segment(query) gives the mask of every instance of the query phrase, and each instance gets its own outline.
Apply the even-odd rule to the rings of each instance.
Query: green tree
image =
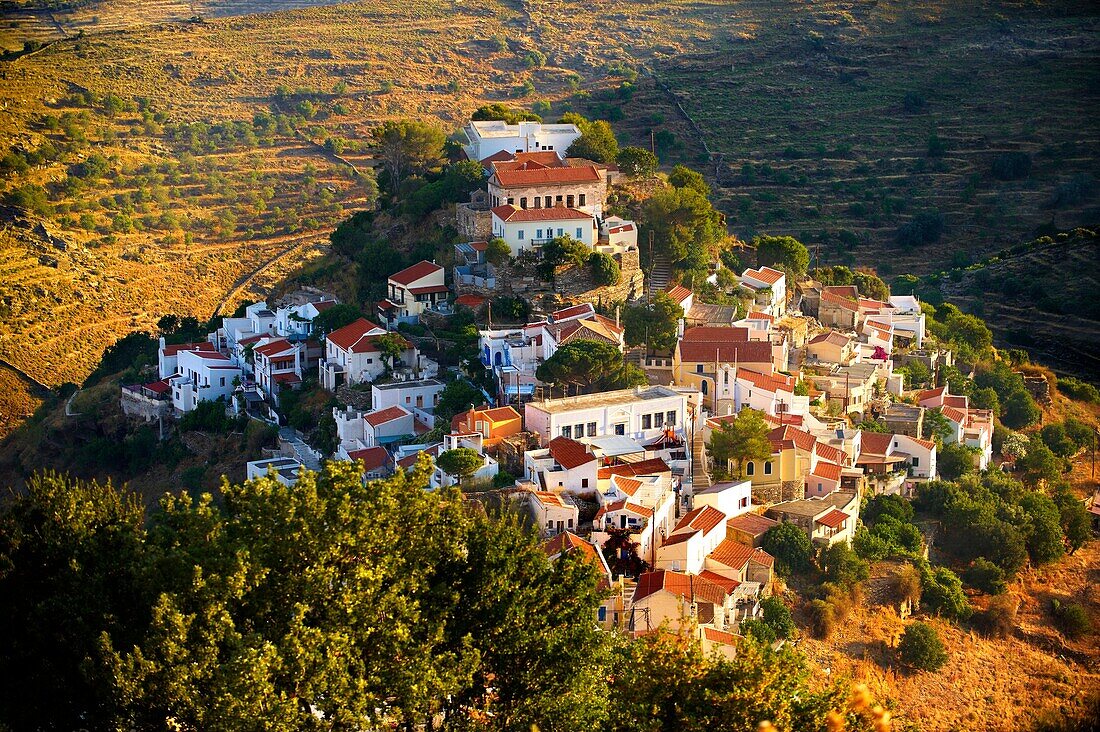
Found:
[[[946,444],[937,454],[937,469],[942,478],[946,480],[955,480],[964,475],[975,472],[974,459],[974,451],[968,446],[956,443]]]
[[[388,370],[392,371],[397,360],[402,357],[411,346],[402,336],[396,333],[386,333],[375,338],[374,343],[385,363]]]
[[[122,701],[112,694],[99,641],[103,634],[136,643],[150,595],[141,568],[142,545],[145,535],[145,517],[140,497],[110,485],[71,479],[52,472],[31,477],[25,494],[16,497],[0,513],[0,611],[10,627],[0,639],[0,722],[12,729],[107,729],[118,712]]]
[[[838,584],[844,587],[851,587],[869,578],[870,574],[868,562],[860,557],[845,542],[837,542],[821,550],[820,565],[827,580]]]
[[[1037,422],[1043,413],[1031,395],[1025,389],[1021,388],[1010,393],[1003,401],[1004,411],[1002,418],[1004,425],[1012,429],[1021,429]]]
[[[653,174],[657,169],[659,162],[655,154],[650,151],[640,147],[626,147],[619,151],[616,161],[621,171],[628,176],[648,176]]]
[[[922,591],[922,602],[932,613],[952,619],[965,620],[973,613],[963,590],[962,583],[958,576],[946,567],[933,568],[924,563],[921,567]]]
[[[982,557],[977,557],[963,573],[962,578],[965,582],[969,586],[991,595],[997,595],[1005,592],[1007,588],[1004,571],[998,566]]]
[[[562,235],[551,240],[542,246],[542,261],[539,265],[540,276],[546,281],[553,281],[556,268],[568,265],[580,266],[588,261],[591,250],[586,244],[567,235]]]
[[[1041,482],[1054,482],[1062,475],[1064,461],[1056,456],[1047,446],[1039,435],[1033,435],[1029,441],[1026,455],[1016,461],[1017,469],[1021,471],[1025,482],[1031,485],[1037,485]]]
[[[710,186],[706,183],[702,174],[681,164],[674,166],[668,178],[669,184],[676,188],[691,188],[705,197],[709,197],[711,190]]]
[[[934,672],[939,670],[946,664],[948,657],[946,650],[935,629],[930,625],[920,622],[914,622],[907,627],[898,646],[898,656],[901,663],[910,669]]]
[[[437,466],[442,470],[457,480],[460,485],[482,467],[484,461],[477,451],[467,447],[461,447],[441,452],[436,461]]]
[[[768,438],[770,427],[758,411],[750,408],[743,408],[734,420],[721,423],[718,429],[712,430],[709,452],[717,464],[724,467],[732,460],[736,463],[738,476],[744,475],[744,462],[751,460],[769,460],[772,455],[771,443]]]
[[[312,321],[312,331],[314,335],[321,335],[330,333],[351,323],[362,317],[361,311],[354,306],[344,303],[333,306],[318,314]]]
[[[484,402],[485,396],[481,391],[463,379],[456,379],[449,382],[440,393],[439,400],[434,411],[436,419],[448,425],[454,416]]]
[[[682,269],[697,269],[700,265],[704,267],[709,259],[708,251],[716,247],[723,233],[722,219],[705,195],[692,188],[665,188],[657,191],[642,204],[642,219],[654,232],[655,243],[668,258]]]
[[[441,166],[443,159],[443,149],[446,137],[442,130],[430,123],[412,120],[388,121],[371,131],[372,137],[389,178],[390,191],[396,191],[401,180],[408,174],[419,174]]]
[[[621,277],[621,270],[619,264],[610,255],[600,252],[592,252],[589,256],[588,263],[593,275],[593,279],[598,286],[613,286],[619,284]]]
[[[1051,451],[1054,455],[1065,458],[1070,457],[1076,453],[1078,448],[1077,444],[1069,437],[1063,423],[1051,423],[1043,427],[1040,432],[1040,436],[1043,442]]]
[[[479,107],[470,118],[475,121],[485,121],[500,120],[510,125],[515,125],[522,121],[529,121],[542,122],[541,116],[533,112],[511,107],[502,103],[498,102]]]
[[[609,123],[602,120],[588,122],[582,120],[578,125],[582,135],[571,144],[567,152],[568,156],[586,159],[599,163],[611,164],[615,162],[619,152],[619,146]]]
[[[496,237],[491,239],[487,244],[486,253],[486,260],[495,266],[500,266],[510,261],[512,254],[511,250],[507,243],[502,238]]]
[[[536,371],[536,377],[542,382],[564,386],[573,386],[577,392],[606,391],[644,385],[648,382],[644,374],[637,366],[624,362],[623,356],[617,347],[607,342],[585,339],[578,339],[569,342],[557,349],[553,356],[541,364]]]
[[[992,344],[992,333],[982,320],[976,316],[959,313],[953,313],[946,319],[947,333],[946,337],[948,341],[957,345],[963,345],[968,347],[978,354],[982,354],[988,351]]]
[[[684,316],[683,309],[666,292],[658,292],[650,303],[640,303],[626,307],[623,313],[622,320],[625,332],[624,337],[627,344],[631,346],[647,345],[651,349],[664,352],[674,351],[677,339],[678,319]]]
[[[795,573],[802,573],[810,570],[813,546],[808,535],[797,526],[791,523],[784,522],[770,528],[764,535],[761,544],[762,548],[774,557],[776,570],[781,576],[789,576]]]
[[[1033,563],[1037,565],[1051,562],[1063,556],[1064,552],[1063,535],[1061,521],[1061,512],[1058,506],[1050,497],[1038,492],[1028,491],[1021,498],[1018,504],[1023,511],[1026,521],[1024,531],[1025,541],[1029,555]]]
[[[757,266],[770,266],[785,269],[796,275],[804,274],[807,270],[809,263],[809,253],[806,247],[796,239],[790,236],[758,236],[753,239],[753,244],[757,251]]]
[[[1091,538],[1091,524],[1090,517],[1083,504],[1066,484],[1060,484],[1052,496],[1054,502],[1059,508],[1062,530],[1069,548],[1071,555]]]

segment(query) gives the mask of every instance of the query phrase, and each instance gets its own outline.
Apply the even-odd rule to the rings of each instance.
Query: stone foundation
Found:
[[[754,504],[770,504],[805,499],[805,486],[803,481],[786,481],[780,484],[769,486],[754,486],[752,490],[752,499]]]

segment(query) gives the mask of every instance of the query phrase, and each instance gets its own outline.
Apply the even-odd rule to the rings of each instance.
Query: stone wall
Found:
[[[456,228],[463,239],[471,241],[490,239],[492,231],[492,216],[490,210],[481,210],[473,204],[457,204],[456,209]]]
[[[336,391],[336,398],[341,404],[352,407],[359,410],[370,410],[372,403],[372,394],[370,390],[357,389],[345,384],[341,384]]]
[[[1038,403],[1044,405],[1048,405],[1052,403],[1050,392],[1050,385],[1047,379],[1042,376],[1034,376],[1022,375],[1025,388]]]
[[[757,505],[770,504],[805,499],[805,481],[785,481],[780,484],[771,486],[754,486],[752,490],[752,502]]]

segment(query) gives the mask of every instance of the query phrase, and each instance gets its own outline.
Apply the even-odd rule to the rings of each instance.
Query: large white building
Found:
[[[229,400],[242,376],[241,369],[222,353],[198,349],[181,351],[176,354],[177,362],[177,373],[167,379],[171,389],[173,406],[181,412],[188,412],[196,408],[199,402],[221,399]]]
[[[518,153],[549,151],[554,151],[564,155],[572,143],[581,136],[580,130],[574,124],[545,124],[533,121],[523,121],[515,125],[511,125],[499,120],[471,121],[463,130],[469,142],[462,147],[470,160],[480,161],[499,152]]]
[[[523,252],[537,250],[551,239],[567,235],[591,248],[597,243],[595,220],[591,214],[573,208],[561,207],[530,209],[522,209],[506,203],[492,209],[492,232],[494,237],[503,239],[508,245],[514,257]]]
[[[525,405],[525,421],[526,429],[537,434],[541,445],[546,446],[554,437],[563,436],[572,439],[613,435],[627,436],[644,444],[660,440],[669,434],[683,436],[689,428],[688,394],[663,386],[650,386],[593,394],[530,402]]]

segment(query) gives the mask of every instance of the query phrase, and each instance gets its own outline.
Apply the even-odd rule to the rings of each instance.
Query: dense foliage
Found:
[[[429,463],[423,460],[414,472],[364,484],[353,464],[330,463],[322,474],[305,474],[294,488],[268,478],[223,487],[224,501],[168,495],[148,518],[136,497],[112,486],[41,475],[0,514],[0,612],[19,632],[0,635],[0,724],[15,729],[162,729],[167,718],[181,728],[219,730],[251,729],[261,719],[270,730],[368,728],[518,730],[743,730],[767,719],[785,729],[822,729],[827,715],[836,709],[854,731],[874,728],[862,707],[843,705],[841,687],[819,684],[797,652],[744,641],[733,660],[704,656],[692,636],[652,634],[638,640],[599,630],[593,619],[602,597],[596,566],[574,553],[550,562],[535,539],[515,517],[467,510],[457,490],[424,491]],[[766,601],[763,622],[780,637],[791,633],[789,611],[777,600]]]

